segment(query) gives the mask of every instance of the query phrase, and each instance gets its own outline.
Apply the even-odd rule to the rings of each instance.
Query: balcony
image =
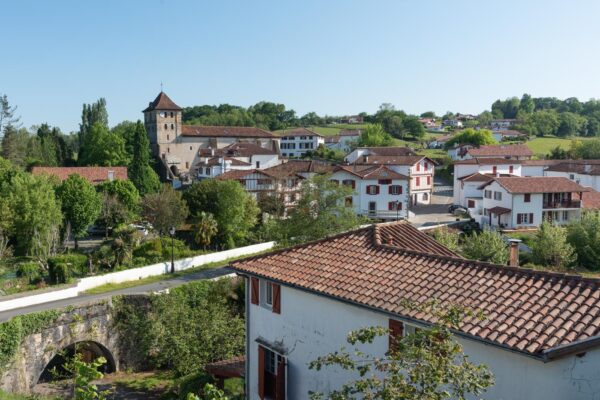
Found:
[[[405,210],[398,210],[398,212],[394,210],[393,211],[383,210],[363,210],[362,214],[370,218],[377,219],[384,219],[388,220],[405,219]]]
[[[550,209],[571,208],[581,208],[581,200],[565,200],[563,201],[556,201],[544,202],[543,205],[543,209]]]

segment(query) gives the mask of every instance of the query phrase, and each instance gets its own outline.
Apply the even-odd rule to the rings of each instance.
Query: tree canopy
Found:
[[[103,166],[122,166],[128,164],[128,159],[125,150],[125,142],[122,137],[112,132],[105,126],[97,122],[87,130],[80,145],[80,152],[78,161],[80,165]]]
[[[390,146],[393,144],[393,140],[391,136],[383,129],[382,125],[376,124],[369,124],[361,133],[359,137],[357,145],[360,146],[373,147],[386,146]]]
[[[475,146],[490,145],[498,142],[494,139],[490,130],[484,129],[477,130],[470,128],[468,128],[454,135],[451,139],[446,142],[446,148],[450,148],[456,145],[462,145],[469,144]]]

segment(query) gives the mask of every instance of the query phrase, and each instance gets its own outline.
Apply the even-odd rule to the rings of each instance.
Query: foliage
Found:
[[[60,199],[65,222],[70,226],[71,232],[75,240],[75,247],[77,250],[78,239],[86,235],[87,229],[96,219],[100,213],[102,206],[100,197],[91,183],[76,173],[68,177],[57,189],[58,198]]]
[[[545,220],[540,227],[531,244],[533,261],[537,264],[546,266],[550,266],[556,269],[560,269],[570,266],[575,260],[576,256],[574,252],[574,248],[567,242],[567,230],[563,227],[553,225]]]
[[[212,214],[217,223],[218,229],[217,240],[221,246],[232,248],[245,242],[252,228],[256,225],[259,210],[254,198],[246,192],[239,182],[232,180],[207,179],[195,183],[183,194],[192,214],[203,212]]]
[[[17,265],[16,273],[17,277],[22,277],[26,278],[29,283],[32,284],[37,282],[41,279],[42,275],[42,271],[41,267],[38,263],[34,262],[24,262]]]
[[[85,362],[81,353],[76,352],[74,356],[67,360],[63,367],[72,378],[73,391],[75,400],[103,400],[108,398],[109,391],[99,391],[98,387],[91,382],[103,378],[104,374],[99,371],[99,368],[108,362],[104,357],[99,357],[91,362]]]
[[[128,164],[128,158],[125,149],[125,142],[122,137],[112,132],[104,125],[96,123],[86,132],[80,145],[80,153],[78,157],[78,161],[79,165],[105,166],[120,166]]]
[[[567,242],[575,249],[576,261],[578,265],[589,270],[596,271],[600,269],[600,214],[596,212],[584,212],[580,220],[571,222],[567,227]]]
[[[362,220],[355,212],[353,208],[345,207],[344,200],[347,196],[352,195],[353,191],[350,187],[338,184],[330,180],[328,176],[323,175],[311,178],[302,182],[300,198],[297,205],[288,214],[288,218],[279,221],[279,230],[280,240],[296,242],[302,242],[319,239],[329,235],[349,230],[359,226]]]
[[[494,139],[490,130],[484,129],[477,130],[470,128],[468,128],[454,135],[453,135],[451,139],[447,141],[445,147],[450,148],[456,145],[460,145],[469,144],[475,146],[490,145],[498,142]]]
[[[29,335],[40,332],[51,325],[62,313],[62,310],[47,310],[38,312],[16,316],[7,321],[0,323],[0,371],[4,370],[7,366],[17,356],[19,346],[24,338]]]
[[[20,119],[16,114],[17,106],[11,106],[9,101],[7,95],[3,94],[5,95],[0,96],[0,137],[5,133],[5,129],[10,126],[18,126]]]
[[[557,111],[551,110],[541,110],[526,116],[521,126],[520,126],[522,130],[531,135],[544,136],[554,135],[557,133],[560,123]]]
[[[168,368],[179,376],[183,376],[201,371],[206,363],[229,358],[244,353],[244,322],[231,301],[233,280],[225,279],[217,281],[198,281],[171,290],[168,294],[154,295],[150,296],[150,307],[141,309],[135,302],[127,302],[125,298],[115,300],[115,326],[125,341],[124,346],[137,350],[149,367]]]
[[[459,244],[458,246],[459,239],[459,235],[456,231],[451,231],[447,226],[443,226],[445,227],[438,228],[432,231],[432,235],[436,241],[443,245],[449,249],[455,251],[459,251]]]
[[[79,158],[81,159],[85,151],[85,144],[89,134],[93,127],[97,125],[108,128],[108,114],[106,108],[106,103],[105,99],[101,98],[94,103],[83,105],[80,127],[78,135],[79,143]]]
[[[170,227],[177,228],[183,224],[189,213],[187,203],[183,200],[181,192],[175,191],[170,185],[166,184],[162,186],[159,192],[147,194],[142,201],[142,214],[145,219],[150,222],[159,233],[163,234],[168,232]]]
[[[486,366],[473,364],[463,353],[462,346],[454,340],[451,329],[456,329],[463,318],[476,314],[457,305],[442,307],[434,301],[420,306],[407,303],[407,307],[434,315],[439,322],[430,327],[417,330],[402,337],[395,338],[393,346],[383,357],[379,355],[371,355],[365,352],[366,346],[387,337],[391,332],[385,327],[369,327],[350,332],[347,337],[347,341],[355,350],[351,352],[344,348],[332,353],[319,357],[309,364],[309,368],[319,371],[323,368],[335,367],[356,372],[359,378],[346,383],[340,388],[326,394],[327,399],[436,399],[464,399],[478,396],[493,384],[493,376]],[[323,393],[310,393],[311,399],[323,399]]]
[[[426,133],[423,124],[420,122],[418,117],[414,116],[407,116],[402,123],[404,131],[409,135],[417,139],[420,139],[424,137]]]
[[[138,212],[140,204],[140,195],[134,184],[129,180],[116,179],[111,181],[105,181],[96,186],[97,192],[104,193],[114,196],[126,207],[128,211],[134,214]]]
[[[17,166],[22,167],[26,166],[26,161],[28,149],[27,149],[29,141],[29,134],[26,129],[19,129],[14,126],[10,125],[5,127],[1,143],[1,156]]]
[[[569,153],[572,158],[583,159],[600,159],[600,139],[596,139],[587,140],[583,142],[579,140],[572,140],[570,149]]]
[[[393,144],[393,140],[389,133],[388,133],[383,129],[382,125],[376,124],[369,124],[361,133],[357,145],[363,147],[367,147],[390,146]]]
[[[587,121],[586,118],[571,112],[564,112],[559,114],[559,125],[556,134],[563,137],[568,136],[581,135],[585,135],[585,130]]]
[[[180,400],[184,400],[188,399],[190,395],[195,396],[199,395],[200,389],[204,387],[207,384],[213,383],[214,379],[203,371],[199,372],[196,372],[183,377],[179,380],[178,389],[178,395]]]
[[[160,188],[160,182],[157,174],[150,166],[150,145],[143,123],[138,120],[136,124],[133,138],[132,149],[133,152],[130,166],[129,167],[129,177],[142,196],[148,193],[156,193]]]
[[[506,244],[503,240],[501,234],[491,230],[485,230],[478,234],[475,231],[471,236],[466,237],[462,248],[463,250],[463,254],[468,258],[498,264],[506,264],[509,257],[509,252]]]
[[[193,254],[192,253],[183,241],[169,237],[157,238],[146,241],[134,249],[132,254],[135,260],[144,260],[143,264],[149,264],[172,259],[171,258],[171,252],[173,249],[173,257],[176,259],[188,257]]]
[[[197,245],[198,245],[205,249],[210,245],[213,238],[218,232],[218,224],[216,220],[212,214],[203,211],[194,217],[195,222],[193,226],[194,232],[194,239]]]
[[[340,162],[342,162],[346,154],[343,151],[331,149],[322,144],[320,144],[315,151],[309,151],[305,154],[304,158],[313,158],[325,160],[330,160]]]

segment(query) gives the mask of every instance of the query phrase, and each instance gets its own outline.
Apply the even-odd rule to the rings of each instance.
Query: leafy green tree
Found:
[[[140,196],[138,191],[132,182],[128,180],[115,179],[111,181],[107,180],[96,186],[97,191],[100,193],[104,193],[115,196],[126,208],[131,215],[132,219],[139,212],[140,202]]]
[[[570,156],[569,151],[566,150],[559,146],[555,146],[557,147],[552,148],[550,152],[547,156],[546,158],[551,159],[566,159],[570,158]]]
[[[0,98],[0,137],[4,134],[6,128],[10,126],[18,129],[20,118],[16,114],[17,106],[11,106],[9,101],[7,95],[2,95]]]
[[[547,222],[543,222],[535,236],[531,244],[533,260],[536,264],[552,267],[556,269],[562,269],[572,264],[575,260],[576,256],[573,247],[567,241],[567,230],[563,227],[553,225]]]
[[[432,235],[435,240],[449,249],[455,251],[459,251],[459,235],[455,231],[451,231],[447,226],[443,226],[445,227],[438,228],[432,231]]]
[[[75,249],[78,249],[78,239],[86,235],[87,228],[94,222],[99,215],[102,208],[101,198],[92,184],[84,178],[77,174],[72,174],[57,188],[57,194],[62,206],[62,210],[66,224],[70,227],[75,243]]]
[[[345,198],[353,194],[353,190],[347,186],[337,184],[330,180],[328,176],[322,175],[303,181],[298,204],[288,213],[288,217],[279,221],[281,240],[296,242],[302,242],[319,239],[323,237],[356,228],[364,220],[356,215],[354,210],[344,205]]]
[[[358,146],[365,147],[391,146],[393,144],[393,140],[391,136],[383,129],[382,125],[376,124],[368,124],[364,130],[363,129],[358,140]]]
[[[144,125],[138,120],[135,126],[132,149],[133,153],[131,163],[129,169],[129,177],[141,195],[158,191],[160,187],[160,181],[155,171],[150,166],[150,145]]]
[[[107,129],[108,129],[108,114],[106,108],[106,102],[104,98],[101,98],[94,103],[83,105],[80,127],[78,136],[79,142],[79,153],[78,155],[79,159],[83,158],[86,150],[85,146],[88,136],[95,125],[99,125]]]
[[[592,139],[584,141],[585,143],[579,140],[573,140],[570,147],[569,154],[570,157],[580,159],[600,159],[600,139]]]
[[[103,400],[108,399],[109,391],[100,391],[93,381],[101,379],[105,375],[98,370],[108,361],[103,357],[99,357],[91,362],[85,362],[81,353],[77,353],[62,366],[71,377],[73,390],[74,400]]]
[[[26,159],[28,150],[29,134],[25,128],[18,129],[11,125],[5,127],[1,143],[1,151],[0,155],[11,162],[14,166],[24,167],[26,164]]]
[[[570,245],[575,251],[576,260],[578,265],[589,270],[595,271],[600,270],[600,214],[593,212],[585,212],[579,221],[573,221],[567,227],[567,240]]]
[[[557,132],[560,124],[558,114],[555,110],[540,110],[526,116],[521,128],[523,130],[530,135],[543,136],[555,135]]]
[[[492,112],[488,111],[484,111],[478,115],[478,122],[481,127],[487,127],[491,126],[491,122],[493,118]]]
[[[111,133],[115,134],[123,138],[125,145],[125,151],[129,159],[133,159],[134,149],[135,133],[137,125],[135,122],[129,121],[124,121],[111,128]]]
[[[320,144],[315,151],[310,151],[306,152],[304,158],[308,158],[312,159],[315,158],[325,160],[330,160],[340,162],[342,162],[346,154],[342,151],[328,148],[322,144]]]
[[[21,171],[0,185],[0,210],[4,209],[11,219],[7,230],[15,245],[16,255],[25,255],[49,254],[55,251],[57,244],[55,234],[61,224],[62,218],[60,202],[55,195],[54,186],[50,178],[46,176],[35,176]]]
[[[429,111],[422,113],[420,116],[420,118],[437,118],[437,117],[434,111]]]
[[[194,239],[197,245],[198,245],[205,249],[210,245],[213,238],[217,235],[218,231],[218,224],[216,220],[212,214],[201,211],[198,215],[194,217]]]
[[[104,192],[100,193],[102,200],[102,207],[96,222],[100,226],[105,228],[105,237],[108,237],[109,231],[114,228],[131,220],[131,214],[125,205],[121,202],[117,196]]]
[[[476,129],[468,128],[454,135],[453,135],[451,139],[447,141],[446,148],[450,148],[456,145],[470,144],[475,146],[488,145],[492,144],[497,143],[493,137],[491,131],[486,129],[474,130]]]
[[[519,111],[528,114],[534,112],[535,108],[535,104],[530,94],[523,94],[523,95],[520,101],[519,107]]]
[[[503,240],[501,235],[495,231],[489,230],[485,230],[480,233],[474,233],[470,236],[465,238],[464,243],[462,247],[463,253],[467,258],[498,264],[506,264],[509,257],[509,252],[506,244]]]
[[[218,223],[218,233],[217,238],[220,245],[231,248],[244,242],[247,238],[251,230],[258,222],[259,209],[254,198],[246,192],[239,182],[232,180],[207,179],[195,183],[183,194],[192,214],[198,214],[203,211],[212,214]]]
[[[110,132],[108,128],[100,123],[96,123],[86,132],[80,146],[80,152],[78,161],[80,165],[111,166],[120,166],[127,165],[128,161],[125,149],[125,143],[124,139],[116,134]]]
[[[408,116],[402,121],[403,128],[409,135],[417,139],[423,138],[425,135],[425,129],[423,125],[416,116]]]
[[[350,332],[346,339],[347,343],[355,348],[350,351],[345,348],[320,357],[309,363],[309,368],[319,371],[324,368],[333,368],[356,372],[357,378],[328,393],[310,393],[310,398],[314,400],[326,398],[333,400],[365,398],[374,400],[409,399],[424,399],[431,400],[475,398],[484,393],[494,382],[493,375],[486,366],[473,364],[463,352],[462,346],[454,339],[451,329],[458,329],[461,321],[467,317],[475,317],[475,313],[458,306],[444,308],[433,302],[422,305],[415,305],[405,302],[408,309],[415,309],[435,316],[438,322],[429,327],[393,339],[391,349],[384,355],[370,355],[366,349],[374,342],[383,340],[393,333],[386,327],[369,327]]]
[[[564,112],[559,114],[559,127],[558,125],[557,135],[564,137],[567,136],[572,136],[580,134],[585,133],[585,129],[587,122],[586,118],[570,112]]]
[[[181,192],[175,191],[169,184],[164,184],[159,192],[147,194],[142,201],[142,216],[153,225],[153,226],[160,234],[164,234],[168,232],[170,227],[178,228],[184,223],[189,213],[188,207],[182,196]]]

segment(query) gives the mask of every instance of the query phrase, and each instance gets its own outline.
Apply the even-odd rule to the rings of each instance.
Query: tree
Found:
[[[125,149],[125,144],[124,139],[116,134],[110,132],[108,128],[100,123],[96,123],[87,131],[80,146],[79,163],[81,165],[110,166],[118,166],[127,165],[128,161]]]
[[[138,120],[135,126],[132,148],[133,151],[131,163],[129,169],[129,177],[142,196],[148,193],[153,193],[159,190],[160,186],[160,181],[155,171],[149,165],[150,159],[150,155],[149,151],[150,145],[144,126],[141,121]]]
[[[570,147],[569,154],[571,157],[579,159],[600,159],[600,139],[592,139],[587,141],[586,139],[585,144],[580,140],[573,140]]]
[[[425,129],[423,125],[416,116],[407,116],[404,120],[402,124],[405,131],[411,136],[417,139],[423,138],[425,135]]]
[[[475,365],[465,356],[461,345],[455,341],[451,329],[457,329],[464,318],[479,316],[475,313],[459,306],[442,307],[436,301],[418,305],[404,302],[403,307],[434,315],[438,322],[427,328],[420,329],[399,337],[393,337],[394,332],[385,327],[369,327],[350,332],[346,340],[350,346],[354,346],[354,351],[349,351],[345,348],[320,357],[309,363],[309,368],[319,371],[323,368],[335,367],[355,372],[358,378],[346,383],[340,388],[325,394],[326,398],[334,400],[362,398],[375,400],[408,399],[429,399],[433,400],[474,398],[485,392],[494,382],[492,374],[485,365]],[[366,349],[368,345],[376,341],[380,341],[389,336],[392,346],[385,355],[370,355]],[[314,400],[324,398],[324,393],[310,393],[310,398]]]
[[[480,233],[474,233],[469,237],[466,238],[462,248],[464,255],[468,258],[498,264],[506,264],[509,258],[509,254],[506,243],[503,240],[500,234],[491,230],[485,230]]]
[[[10,126],[18,129],[19,125],[20,117],[16,116],[17,106],[11,106],[8,99],[7,95],[2,95],[0,98],[0,137],[4,134],[6,128]]]
[[[384,130],[382,126],[378,124],[368,124],[361,134],[358,140],[358,146],[367,147],[390,146],[393,142],[392,137],[386,132]]]
[[[528,114],[534,112],[535,108],[535,104],[530,94],[523,94],[519,105],[519,111]]]
[[[295,242],[303,242],[322,238],[326,236],[357,228],[363,220],[355,213],[354,209],[344,205],[345,198],[352,195],[353,191],[350,187],[336,184],[325,175],[320,175],[307,180],[303,181],[300,192],[300,199],[297,205],[288,214],[288,218],[279,221],[280,227],[280,234],[284,240]]]
[[[46,176],[35,176],[21,171],[0,185],[0,209],[8,210],[11,219],[8,229],[9,234],[15,244],[16,255],[50,254],[57,243],[51,238],[55,237],[55,233],[61,225],[62,218],[60,202],[56,197],[52,181]]]
[[[491,126],[491,122],[493,118],[492,112],[488,111],[484,111],[478,115],[478,122],[481,127],[487,127]]]
[[[115,179],[111,181],[107,180],[96,186],[96,190],[100,193],[103,193],[115,196],[126,208],[126,210],[130,213],[132,218],[139,212],[140,202],[140,196],[138,191],[134,185],[130,180]]]
[[[183,194],[192,214],[198,214],[203,211],[212,214],[217,222],[218,228],[217,238],[220,245],[231,248],[244,242],[249,235],[250,231],[258,222],[257,218],[259,210],[254,198],[246,192],[239,182],[232,180],[207,179],[195,183]]]
[[[77,174],[72,174],[57,188],[57,194],[61,202],[62,210],[66,224],[70,227],[75,243],[75,249],[78,249],[78,239],[86,235],[87,229],[96,219],[99,215],[102,208],[101,199],[93,185],[84,178]]]
[[[156,193],[151,193],[146,195],[142,201],[142,214],[153,226],[160,234],[164,234],[169,231],[170,226],[177,228],[184,223],[189,213],[187,203],[182,199],[182,193],[175,191],[170,185],[166,184]]]
[[[544,221],[536,234],[531,246],[533,259],[534,263],[545,266],[549,266],[558,269],[562,269],[571,265],[575,260],[576,256],[574,252],[574,248],[567,242],[567,232],[566,228],[554,225],[548,222]]]
[[[459,251],[459,246],[458,244],[459,240],[459,236],[457,232],[451,231],[447,226],[443,226],[445,227],[438,228],[432,231],[432,235],[436,241],[443,245],[449,249],[455,251]]]
[[[437,117],[434,111],[426,111],[419,116],[422,118],[437,118]]]
[[[111,129],[111,133],[115,134],[123,138],[125,145],[125,151],[128,157],[132,160],[134,152],[134,140],[137,124],[137,123],[130,121],[123,121],[115,126]]]
[[[97,357],[94,361],[88,362],[84,361],[82,353],[77,352],[63,364],[63,368],[71,378],[72,382],[73,396],[74,400],[103,400],[108,398],[109,391],[99,391],[98,387],[91,382],[100,379],[105,375],[98,370],[108,361],[103,357]]]
[[[204,212],[200,212],[197,216],[194,217],[195,222],[194,225],[194,239],[197,245],[198,245],[205,249],[209,246],[213,238],[217,235],[218,231],[218,225],[216,220],[212,214]]]
[[[460,145],[469,144],[475,146],[479,146],[492,144],[497,143],[493,137],[491,131],[486,129],[474,130],[476,129],[468,128],[454,135],[453,135],[451,139],[446,142],[446,148],[450,148],[456,145]]]
[[[28,148],[29,134],[25,128],[18,129],[11,125],[7,125],[4,130],[4,136],[2,137],[1,146],[2,149],[1,156],[10,161],[13,165],[23,167],[26,165],[26,160]]]
[[[564,112],[559,114],[559,125],[557,131],[557,135],[564,137],[567,136],[573,136],[578,134],[585,133],[585,129],[587,122],[586,118],[576,114],[569,112]]]
[[[557,112],[554,110],[540,110],[526,116],[521,128],[528,134],[538,136],[544,136],[555,135],[559,127],[559,120]]]
[[[567,227],[567,241],[575,251],[576,261],[578,265],[589,270],[596,271],[600,269],[600,214],[593,212],[584,212],[580,220],[571,222]]]
[[[105,237],[108,237],[109,230],[114,228],[129,221],[131,214],[125,205],[121,202],[117,196],[105,192],[101,193],[102,199],[102,203],[101,210],[97,219],[97,224],[105,228]]]
[[[90,104],[84,104],[83,107],[79,133],[79,152],[78,156],[81,160],[86,150],[85,145],[88,135],[92,130],[95,125],[99,125],[107,129],[108,129],[108,114],[106,108],[106,102],[104,98],[101,98],[94,103]]]

